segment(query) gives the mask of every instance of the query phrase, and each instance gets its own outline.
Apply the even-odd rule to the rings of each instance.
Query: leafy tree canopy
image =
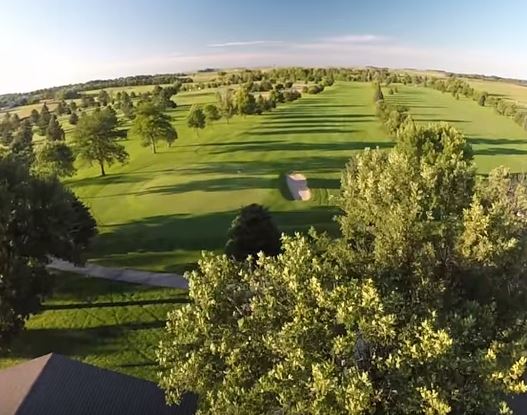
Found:
[[[75,196],[72,192],[63,187],[57,179],[43,179],[31,175],[27,164],[8,156],[0,158],[0,273],[1,277],[0,292],[0,350],[6,347],[13,336],[22,328],[27,317],[39,310],[41,298],[46,294],[50,286],[50,279],[45,267],[50,255],[78,263],[82,263],[82,255],[95,233],[95,223],[88,210]]]
[[[156,153],[156,143],[160,140],[166,141],[169,147],[177,138],[177,133],[171,122],[170,117],[163,113],[161,107],[151,102],[144,102],[137,107],[136,114],[128,134],[133,137],[139,137],[143,146],[151,146],[154,154]]]
[[[85,161],[91,164],[95,162],[99,165],[102,177],[105,175],[105,165],[111,165],[116,162],[125,163],[128,158],[128,154],[123,146],[115,140],[119,135],[117,128],[118,122],[114,111],[108,108],[102,110],[97,109],[91,114],[84,114],[80,118],[73,135],[73,146],[80,159]]]
[[[527,390],[521,379],[525,363],[527,248],[527,192],[526,183],[500,168],[485,178],[476,179],[471,149],[459,132],[446,125],[423,127],[408,125],[399,132],[396,146],[391,151],[367,150],[352,157],[343,174],[339,203],[342,213],[338,219],[343,237],[334,240],[322,235],[282,237],[282,253],[275,257],[263,255],[256,261],[234,261],[225,256],[206,255],[200,262],[200,269],[190,274],[190,304],[169,314],[166,340],[162,342],[157,354],[163,370],[161,383],[170,402],[176,402],[184,391],[198,392],[202,413],[243,414],[455,414],[508,413],[506,397]]]

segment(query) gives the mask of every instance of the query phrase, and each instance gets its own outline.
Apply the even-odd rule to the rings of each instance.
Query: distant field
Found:
[[[178,290],[154,288],[97,279],[89,279],[65,274],[56,277],[56,285],[53,297],[45,302],[44,311],[30,318],[26,325],[26,329],[18,336],[12,345],[12,352],[0,359],[0,368],[5,367],[52,352],[59,353],[104,368],[155,381],[157,369],[155,361],[155,349],[162,335],[167,313],[186,300],[186,294]]]
[[[22,118],[28,117],[33,109],[36,109],[39,113],[44,103],[38,103],[36,104],[26,105],[13,108],[9,110],[0,111],[0,115],[5,114],[7,111],[11,114],[18,114],[19,117]],[[50,111],[52,111],[57,107],[57,102],[53,101],[49,101],[46,103]]]
[[[214,91],[196,91],[176,96],[178,107],[172,114],[180,138],[172,148],[161,148],[160,154],[154,155],[134,141],[124,142],[132,158],[128,165],[111,167],[109,177],[99,178],[97,168],[84,168],[68,183],[92,209],[98,221],[101,234],[94,249],[93,258],[100,262],[132,267],[162,270],[180,270],[193,263],[202,249],[220,250],[225,242],[227,228],[241,206],[255,202],[269,206],[281,229],[286,232],[307,230],[310,226],[335,231],[332,217],[336,213],[328,197],[339,188],[339,173],[353,152],[364,147],[389,146],[390,142],[375,116],[370,84],[338,84],[319,95],[307,95],[297,102],[281,105],[276,111],[259,116],[235,117],[228,124],[222,120],[198,134],[185,127],[185,118],[190,104],[215,101]],[[284,191],[282,175],[292,170],[305,172],[314,191],[315,199],[307,203],[290,201]]]
[[[407,105],[413,118],[423,123],[445,121],[464,132],[475,151],[475,158],[478,169],[481,173],[487,173],[490,169],[500,165],[507,166],[516,172],[527,172],[527,132],[512,120],[495,112],[493,108],[481,107],[473,100],[461,97],[458,101],[447,93],[442,93],[434,89],[411,86],[399,86],[399,94],[393,95],[385,95],[388,100]]]
[[[527,108],[527,87],[512,83],[500,81],[466,79],[475,90],[486,91],[490,94],[508,100],[513,101],[523,107]]]

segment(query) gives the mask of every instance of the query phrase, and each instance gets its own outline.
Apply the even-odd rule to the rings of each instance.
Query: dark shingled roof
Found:
[[[0,371],[0,415],[108,415],[112,414],[141,415],[147,414],[166,415],[193,415],[196,411],[196,398],[188,394],[179,406],[170,407],[165,404],[163,391],[155,384],[151,382],[82,363],[57,354],[49,354],[22,364]]]

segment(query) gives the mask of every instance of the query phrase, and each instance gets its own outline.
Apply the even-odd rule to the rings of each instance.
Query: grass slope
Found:
[[[135,140],[124,142],[132,158],[128,165],[111,167],[109,176],[100,178],[96,168],[84,168],[69,184],[92,209],[98,221],[101,233],[92,256],[100,262],[155,270],[180,270],[197,259],[201,250],[215,250],[223,248],[227,228],[241,206],[255,202],[269,206],[282,231],[291,232],[314,226],[320,229],[336,230],[331,217],[336,213],[329,203],[330,194],[339,188],[339,172],[354,151],[365,147],[386,146],[391,144],[375,116],[371,85],[346,83],[330,88],[320,95],[307,95],[297,102],[282,105],[275,111],[259,116],[236,117],[229,122],[221,121],[197,134],[184,126],[189,104],[215,101],[214,90],[198,91],[177,96],[178,108],[172,112],[180,138],[172,148],[162,147],[159,154],[154,155]],[[315,196],[309,203],[291,202],[283,190],[281,175],[291,170],[301,170],[306,176]]]
[[[56,285],[54,295],[45,304],[43,312],[30,318],[25,329],[11,346],[12,352],[0,359],[0,367],[6,367],[51,352],[56,352],[98,366],[155,381],[156,377],[155,349],[162,335],[167,313],[180,303],[187,301],[184,293],[175,289],[160,289],[96,279],[90,279],[64,274],[56,277]]]
[[[400,93],[393,95],[384,94],[387,100],[408,106],[414,120],[424,123],[446,121],[462,131],[467,137],[474,149],[476,162],[479,172],[486,173],[491,169],[503,164],[516,172],[527,172],[527,132],[511,119],[496,113],[492,108],[482,107],[472,100],[462,97],[457,101],[451,94],[438,92],[434,89],[411,86],[398,86]]]

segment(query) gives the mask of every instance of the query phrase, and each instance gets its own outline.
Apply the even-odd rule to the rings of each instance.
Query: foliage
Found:
[[[253,95],[248,88],[241,87],[236,90],[234,97],[234,104],[236,111],[239,115],[246,115],[253,114],[255,111],[256,103],[255,99]]]
[[[63,141],[65,138],[65,134],[56,116],[52,115],[49,122],[48,126],[46,130],[46,136],[48,140],[53,141]]]
[[[61,177],[70,177],[74,175],[76,171],[75,166],[74,168],[75,157],[70,147],[64,142],[59,141],[57,142],[47,142],[40,146],[36,155],[36,169],[40,174],[49,175],[55,175]]]
[[[383,100],[379,100],[376,104],[377,115],[381,120],[390,134],[396,134],[401,127],[411,120],[407,107],[399,105],[394,106],[390,104]]]
[[[139,137],[141,140],[141,144],[145,147],[151,146],[153,154],[156,154],[156,143],[160,140],[166,141],[169,147],[177,138],[177,133],[171,123],[170,117],[163,113],[160,107],[151,102],[144,102],[137,107],[136,114],[128,134],[132,137]]]
[[[2,283],[0,287],[0,349],[6,346],[15,334],[21,330],[27,317],[39,310],[42,296],[47,293],[49,287],[48,280],[49,276],[45,268],[49,255],[76,262],[82,262],[82,255],[95,233],[95,223],[88,210],[70,191],[66,189],[55,179],[43,179],[31,176],[27,165],[10,157],[2,157],[0,162],[0,272]]]
[[[313,85],[308,87],[305,91],[306,92],[309,94],[317,94],[323,91],[324,90],[324,86],[320,85],[316,84],[318,85]]]
[[[280,234],[268,210],[262,206],[257,204],[252,204],[242,208],[239,215],[234,219],[228,232],[228,240],[225,247],[225,254],[239,261],[245,260],[249,255],[256,258],[258,253],[262,252],[267,255],[274,256],[280,252]]]
[[[203,110],[204,110],[206,121],[208,124],[212,124],[213,122],[218,120],[221,119],[221,115],[219,110],[217,106],[213,104],[209,104],[205,105]]]
[[[338,218],[344,238],[333,240],[319,235],[283,237],[283,253],[275,257],[260,255],[257,262],[229,260],[227,256],[206,255],[200,262],[200,269],[189,275],[191,304],[169,314],[166,340],[161,343],[157,356],[162,367],[161,382],[169,402],[176,402],[186,390],[199,393],[201,413],[288,414],[425,414],[507,413],[506,396],[527,391],[521,378],[527,358],[523,357],[526,314],[527,187],[502,168],[477,183],[471,149],[461,134],[445,124],[421,128],[409,123],[400,133],[394,150],[366,150],[354,156],[343,174],[339,203],[343,214]]]
[[[384,95],[383,95],[380,83],[376,82],[374,86],[375,91],[374,94],[374,102],[376,103],[380,101],[384,100]]]
[[[69,123],[72,125],[76,125],[78,122],[79,117],[78,116],[76,112],[72,112],[68,119]]]
[[[206,116],[203,110],[200,105],[193,104],[190,110],[186,119],[187,126],[194,129],[197,135],[199,130],[205,128],[206,122]]]
[[[236,110],[233,101],[233,93],[232,89],[226,89],[223,93],[219,91],[217,93],[218,108],[221,114],[228,122],[230,118],[232,118],[236,112]]]
[[[91,164],[95,162],[99,164],[101,175],[105,177],[105,165],[111,165],[115,162],[124,163],[128,160],[128,154],[123,146],[116,141],[118,135],[117,128],[117,118],[112,110],[106,108],[103,110],[96,110],[91,114],[82,116],[79,121],[75,129],[72,143],[79,158]]]

